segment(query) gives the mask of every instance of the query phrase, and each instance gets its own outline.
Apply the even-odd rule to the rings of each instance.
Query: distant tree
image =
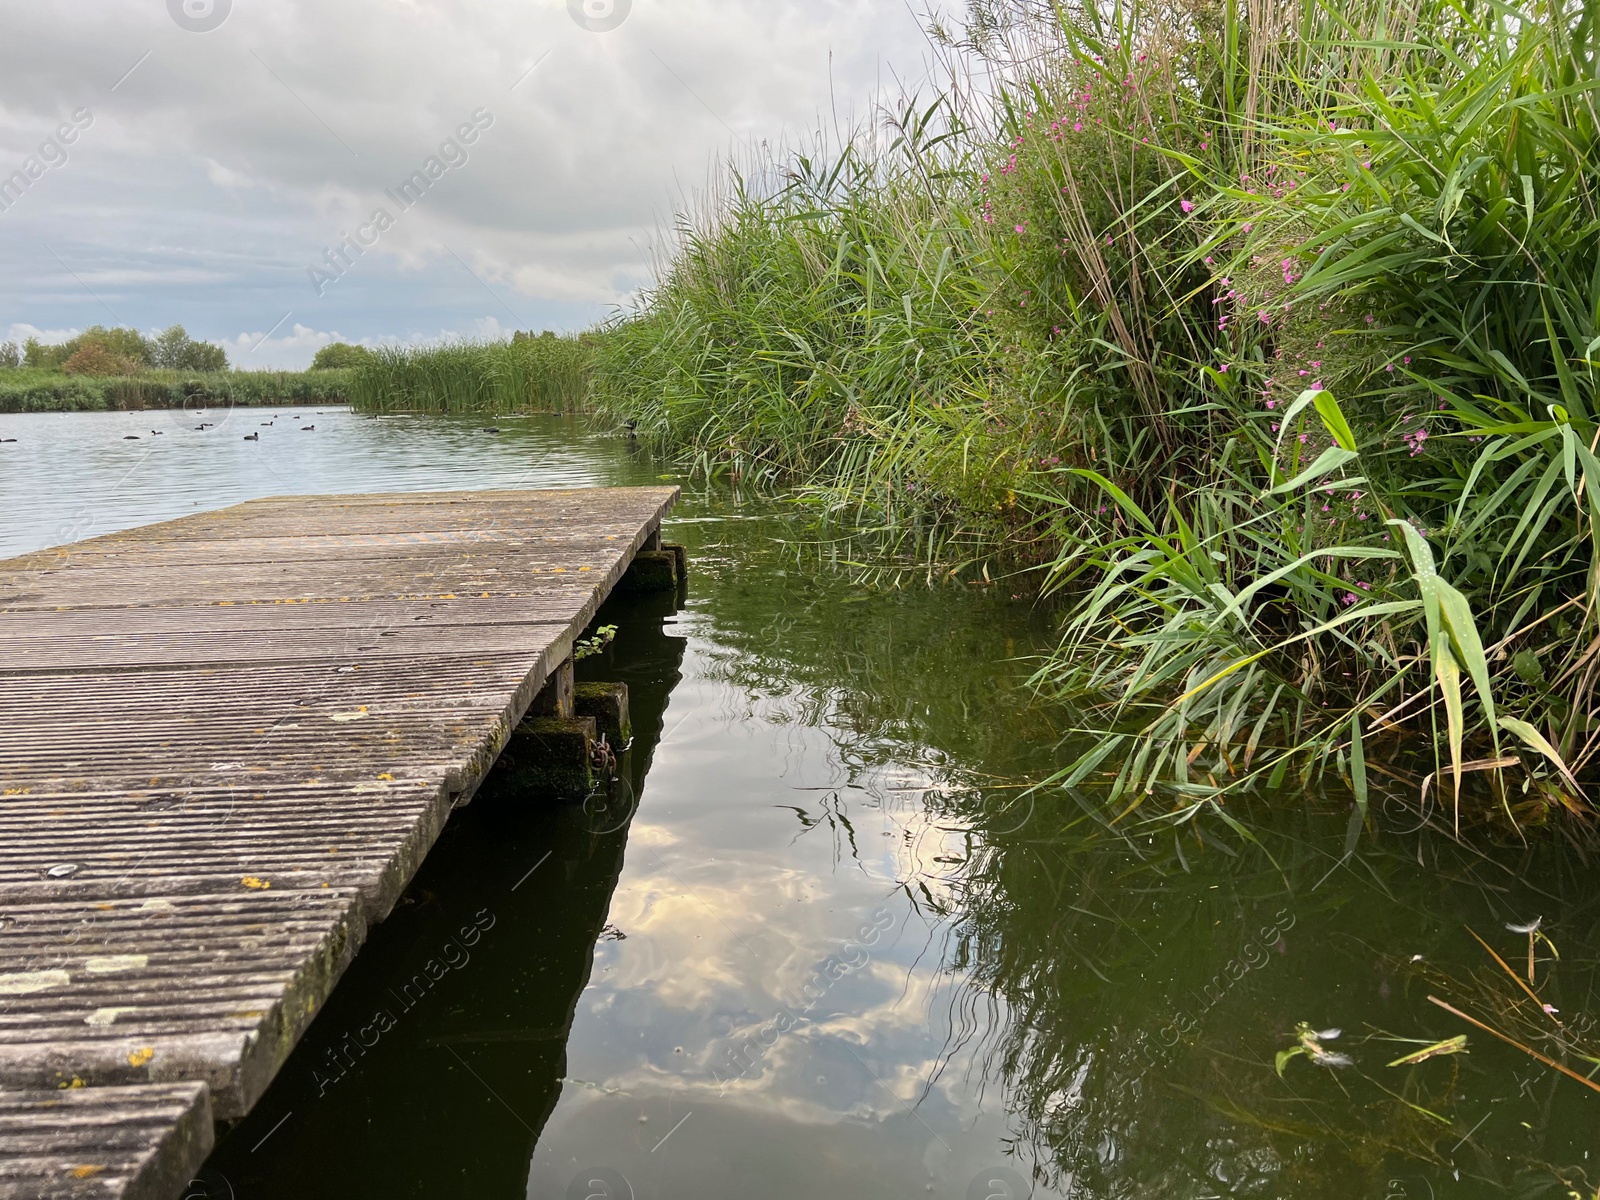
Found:
[[[96,376],[121,376],[135,373],[142,365],[114,352],[107,344],[100,342],[89,342],[83,345],[64,362],[61,368],[66,374]]]
[[[152,365],[153,357],[151,343],[136,330],[129,328],[105,329],[97,326],[85,331],[80,340],[81,348],[93,344],[102,346],[113,355],[124,359],[138,367]]]
[[[22,354],[18,345],[14,342],[7,342],[0,345],[0,369],[16,369],[22,365]]]
[[[165,330],[150,343],[153,365],[163,369],[184,371],[209,372],[226,370],[228,366],[226,351],[220,346],[192,339],[182,325],[175,325]]]
[[[222,346],[202,341],[194,341],[189,344],[184,355],[181,369],[186,371],[205,372],[218,372],[228,370],[230,366],[226,351]]]
[[[111,357],[124,361],[130,372],[151,365],[153,360],[152,346],[136,329],[108,329],[102,326],[93,326],[77,336],[55,345],[46,345],[33,338],[28,339],[24,348],[24,365],[52,369],[64,369],[67,362],[89,347],[98,347]],[[84,361],[105,361],[103,357]]]
[[[316,352],[311,365],[312,370],[345,369],[358,367],[372,360],[374,356],[368,348],[341,342],[335,342],[321,348]]]
[[[31,368],[57,369],[76,374],[128,374],[149,367],[190,372],[212,372],[228,370],[226,350],[220,346],[192,339],[182,327],[175,325],[153,339],[147,339],[135,329],[93,326],[74,337],[57,344],[44,344],[36,338],[27,339],[21,351],[22,364]]]
[[[36,338],[30,337],[24,342],[24,366],[31,368],[38,368],[59,367],[60,362],[52,357],[54,347],[46,346]]]
[[[182,369],[182,360],[185,351],[192,342],[183,326],[175,324],[153,339],[152,346],[153,365],[161,369],[176,370]]]

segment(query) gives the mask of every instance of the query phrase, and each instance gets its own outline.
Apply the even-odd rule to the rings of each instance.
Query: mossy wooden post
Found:
[[[663,543],[658,529],[649,534],[615,590],[622,594],[669,592],[678,593],[685,586],[687,578],[687,560],[685,546]]]
[[[497,769],[509,776],[515,788],[539,796],[585,796],[594,784],[591,765],[598,724],[593,716],[579,716],[575,710],[573,660],[568,658],[551,675],[503,751]]]
[[[623,683],[584,683],[576,685],[574,699],[576,715],[594,718],[600,736],[604,736],[614,751],[619,752],[632,739],[628,686]]]
[[[529,716],[547,716],[570,720],[575,714],[574,699],[575,677],[575,660],[569,657],[551,674],[542,690],[535,699],[529,709]]]

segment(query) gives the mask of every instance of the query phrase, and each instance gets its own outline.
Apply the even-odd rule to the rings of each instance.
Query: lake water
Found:
[[[1091,797],[1024,790],[1050,771],[1072,716],[1032,703],[1017,685],[1050,636],[1050,616],[991,588],[872,590],[838,563],[851,557],[792,506],[681,481],[687,492],[667,531],[690,548],[692,585],[681,610],[662,597],[607,605],[619,638],[581,674],[630,684],[636,728],[624,803],[605,811],[532,805],[492,779],[454,820],[401,904],[374,935],[264,1100],[223,1138],[193,1197],[733,1198],[1070,1196],[1104,1198],[1585,1197],[1600,1188],[1600,1096],[1440,1008],[1431,995],[1583,1073],[1599,1061],[1600,886],[1581,846],[1554,828],[1468,849],[1381,787],[1365,828],[1337,801],[1237,811],[1256,843],[1218,822],[1178,829],[1107,821]],[[674,472],[569,419],[417,419],[289,410],[0,416],[0,480],[0,556],[271,494],[654,483]],[[1303,1054],[1274,1067],[1302,1021],[1328,1035],[1322,1064]],[[1505,927],[1543,917],[1537,947],[1537,1003],[1521,990],[1530,939]],[[1464,1032],[1468,1051],[1390,1067],[1404,1055]]]

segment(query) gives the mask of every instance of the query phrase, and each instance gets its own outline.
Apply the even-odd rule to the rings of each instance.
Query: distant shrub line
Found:
[[[342,405],[347,403],[351,378],[350,371],[274,372],[223,371],[207,373],[149,370],[130,376],[69,375],[53,370],[20,368],[0,371],[0,412],[13,413],[63,411],[132,411],[218,405]]]

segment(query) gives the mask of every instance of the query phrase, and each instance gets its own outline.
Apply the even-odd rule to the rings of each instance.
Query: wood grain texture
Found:
[[[676,500],[676,488],[283,498],[267,499],[0,562],[0,1196],[175,1197],[209,1148],[211,1120],[242,1117],[263,1093],[374,924],[391,909],[458,804],[471,797],[539,691]]]
[[[86,1089],[44,1092],[0,1092],[0,1200],[176,1200],[199,1169],[213,1144],[213,1121],[205,1086],[192,1084]]]

